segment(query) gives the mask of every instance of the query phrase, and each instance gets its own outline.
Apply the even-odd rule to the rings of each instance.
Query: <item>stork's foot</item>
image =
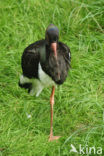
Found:
[[[58,140],[61,136],[50,136],[49,138],[49,142],[50,141]]]

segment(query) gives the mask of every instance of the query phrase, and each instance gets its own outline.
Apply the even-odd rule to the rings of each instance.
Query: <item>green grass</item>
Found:
[[[104,156],[104,1],[102,0],[41,0],[19,0],[15,1],[11,0],[7,0],[3,1],[0,1],[0,149],[0,156],[76,156],[79,154],[70,153],[70,145],[73,144],[78,149],[80,143],[84,147],[88,146],[89,147],[95,146],[96,147],[102,147]],[[18,82],[21,72],[21,56],[25,47],[39,39],[44,38],[45,30],[50,23],[57,25],[60,31],[60,40],[67,44],[71,50],[72,60],[71,64],[72,68],[69,72],[68,78],[64,84],[56,89],[54,111],[54,134],[62,136],[58,142],[48,142],[48,138],[50,129],[50,109],[49,98],[51,91],[51,87],[45,89],[38,98],[29,96],[25,90],[18,87]],[[27,118],[27,114],[31,114],[31,118]]]

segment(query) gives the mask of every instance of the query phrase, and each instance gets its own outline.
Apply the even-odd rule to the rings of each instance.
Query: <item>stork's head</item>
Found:
[[[50,24],[46,30],[45,38],[47,45],[49,45],[54,53],[55,57],[57,57],[57,45],[59,37],[59,31],[57,27],[55,25],[51,24]]]

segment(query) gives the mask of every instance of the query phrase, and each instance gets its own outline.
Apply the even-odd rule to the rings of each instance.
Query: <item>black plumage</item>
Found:
[[[70,55],[70,51],[67,45],[63,44],[62,42],[58,42],[57,51],[57,57],[58,59],[55,58],[53,53],[50,47],[47,45],[45,40],[40,40],[30,45],[25,49],[23,54],[22,57],[22,65],[23,75],[29,78],[34,78],[39,79],[38,74],[38,69],[39,61],[41,65],[44,72],[48,74],[53,80],[57,84],[62,84],[65,80],[67,76],[70,65],[71,58]],[[45,58],[41,58],[41,54],[42,56],[45,52]],[[43,49],[43,52],[41,48],[45,49],[45,51]],[[59,73],[59,78],[58,76]]]

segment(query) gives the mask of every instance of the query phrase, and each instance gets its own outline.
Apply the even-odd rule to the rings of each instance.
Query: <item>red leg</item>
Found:
[[[49,141],[51,141],[59,139],[60,136],[53,136],[53,111],[54,99],[55,87],[53,85],[51,94],[50,98],[50,102],[51,110],[51,119],[50,124],[51,128],[50,126],[50,132]]]

